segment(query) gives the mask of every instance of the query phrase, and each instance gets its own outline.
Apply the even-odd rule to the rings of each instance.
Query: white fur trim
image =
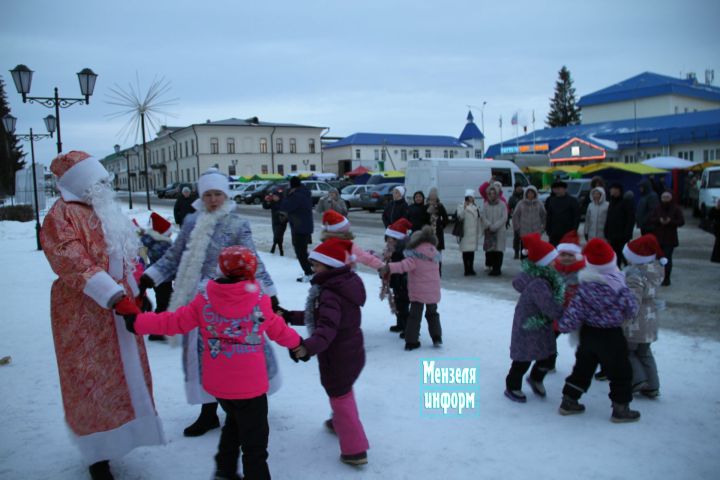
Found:
[[[580,246],[573,243],[560,243],[556,248],[558,252],[583,253]]]
[[[393,230],[388,227],[385,232],[385,235],[390,237],[393,238],[402,240],[403,239],[407,237],[407,235],[397,231]]]
[[[330,225],[323,225],[323,227],[326,231],[331,232],[337,232],[342,230],[346,227],[350,225],[350,223],[347,218],[344,218],[343,221],[336,224]]]
[[[595,265],[590,263],[586,261],[586,269],[599,273],[610,273],[614,272],[618,270],[616,256],[613,256],[613,260],[610,262],[603,265]]]
[[[629,248],[628,244],[626,244],[623,249],[623,254],[625,258],[629,263],[636,264],[645,264],[650,263],[656,259],[656,255],[643,256],[635,253]]]
[[[317,261],[325,265],[332,267],[337,268],[341,267],[345,265],[345,263],[334,258],[325,255],[314,250],[309,254],[309,258]]]
[[[99,181],[107,178],[111,175],[108,172],[97,159],[91,157],[79,162],[67,170],[57,181],[57,185],[65,201],[83,201],[87,189]]]
[[[661,266],[664,266],[668,264],[668,259],[665,257],[663,257],[659,259],[659,262]]]
[[[542,258],[536,262],[535,261],[536,265],[541,266],[548,266],[558,255],[558,254],[557,250],[553,249],[547,254]]]
[[[406,190],[404,186],[398,186],[393,189],[393,190],[397,190],[404,196],[406,192]]]
[[[119,293],[124,293],[123,289],[106,271],[100,271],[94,275],[87,281],[83,290],[83,293],[91,298],[99,305],[104,308],[110,308],[109,301]]]
[[[473,199],[475,195],[475,191],[471,189],[466,189],[464,193],[464,197],[473,197]]]
[[[230,197],[228,177],[216,170],[217,171],[209,171],[202,174],[198,180],[198,189],[200,198],[206,191],[213,190],[217,190],[223,192],[226,196]]]

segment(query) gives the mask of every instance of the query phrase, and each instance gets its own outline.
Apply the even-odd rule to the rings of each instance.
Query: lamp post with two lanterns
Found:
[[[32,128],[30,128],[29,134],[15,134],[15,130],[17,118],[9,114],[1,118],[6,132],[13,134],[18,138],[25,141],[29,140],[31,148],[32,172],[33,183],[34,205],[36,224],[36,236],[37,250],[41,250],[40,235],[39,208],[37,186],[36,169],[34,149],[34,140],[39,140],[45,138],[52,138],[54,127],[52,130],[50,126],[54,125],[54,119],[51,115],[45,118],[46,127],[50,133],[46,134],[34,134]]]
[[[59,155],[62,151],[60,120],[60,108],[67,108],[77,103],[81,103],[89,104],[89,98],[93,93],[97,76],[91,69],[85,68],[77,73],[81,92],[84,98],[72,98],[60,97],[57,86],[54,89],[54,97],[32,97],[28,96],[30,91],[33,73],[27,66],[20,64],[10,71],[16,88],[18,93],[22,95],[23,103],[38,103],[48,108],[55,108],[55,114],[54,118],[56,123],[52,131],[48,128],[50,132],[57,131],[57,151]]]

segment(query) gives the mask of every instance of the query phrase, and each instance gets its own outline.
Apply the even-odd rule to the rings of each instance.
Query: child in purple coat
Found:
[[[329,397],[333,415],[325,424],[332,431],[337,434],[340,445],[342,462],[352,465],[366,464],[369,445],[359,415],[352,388],[365,364],[364,340],[361,328],[361,308],[367,299],[362,279],[345,263],[352,250],[352,241],[330,237],[310,253],[309,260],[314,271],[305,311],[282,311],[283,317],[293,325],[307,325],[310,335],[295,352],[294,356],[305,361],[312,355],[317,355],[321,382]]]
[[[611,246],[602,239],[592,238],[583,250],[587,263],[586,268],[580,272],[578,290],[558,323],[560,332],[569,332],[579,329],[579,343],[576,353],[576,362],[571,375],[567,377],[559,410],[560,415],[583,413],[586,408],[577,401],[589,388],[595,371],[599,363],[610,383],[610,397],[613,409],[611,419],[614,423],[638,421],[641,413],[629,409],[629,404],[632,400],[632,369],[628,356],[628,348],[622,327],[623,323],[637,314],[638,304],[634,295],[626,285],[624,274],[618,270],[616,256]]]
[[[535,394],[541,397],[547,396],[543,382],[545,375],[553,366],[556,350],[556,343],[551,321],[562,314],[564,294],[564,282],[556,270],[551,265],[558,254],[554,247],[541,239],[539,233],[532,233],[522,237],[522,243],[527,249],[522,253],[528,257],[522,264],[522,271],[513,281],[513,286],[520,294],[514,315],[510,351],[512,362],[510,370],[506,378],[505,396],[514,402],[525,403],[527,398],[521,390],[522,379],[533,361],[535,362],[527,381]]]

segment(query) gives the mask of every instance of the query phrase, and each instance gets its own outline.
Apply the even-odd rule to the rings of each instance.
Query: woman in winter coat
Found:
[[[397,186],[392,191],[392,200],[388,202],[383,212],[382,217],[383,223],[386,228],[397,221],[401,218],[408,218],[408,206],[404,197],[405,193],[405,187],[401,186]]]
[[[656,238],[650,233],[630,242],[625,246],[624,250],[628,265],[624,270],[627,286],[635,296],[639,307],[637,315],[627,320],[623,326],[623,332],[628,343],[629,357],[633,372],[633,390],[638,392],[647,397],[654,398],[659,394],[659,382],[657,368],[650,344],[657,340],[659,323],[657,315],[656,292],[664,277],[663,265],[666,261],[661,252]]]
[[[445,229],[449,222],[449,218],[446,209],[439,199],[437,189],[433,187],[428,194],[426,209],[429,216],[429,224],[432,228],[437,238],[437,251],[442,252],[445,248],[444,233]],[[442,260],[439,266],[440,270],[440,274],[442,274]]]
[[[586,241],[592,238],[598,238],[605,239],[604,230],[607,218],[609,204],[605,199],[605,190],[601,187],[596,187],[591,190],[590,195],[591,200],[586,212],[584,228],[584,234]]]
[[[425,205],[425,194],[421,191],[416,191],[413,195],[413,203],[408,208],[408,213],[407,217],[410,221],[412,225],[412,231],[414,232],[419,230],[424,226],[430,224],[430,216]]]
[[[524,198],[514,207],[512,221],[513,229],[521,238],[531,233],[543,233],[546,221],[546,211],[544,205],[538,198],[538,193],[536,187],[532,186],[527,187],[524,193]],[[521,251],[521,258],[525,257]]]
[[[652,232],[657,238],[661,248],[667,259],[667,263],[665,266],[665,276],[662,285],[668,287],[671,283],[670,278],[673,264],[672,257],[674,249],[679,245],[677,229],[684,225],[685,221],[681,208],[675,203],[671,193],[667,191],[662,194],[660,203],[653,211],[648,220],[648,225],[652,226]]]
[[[476,249],[477,251],[480,235],[480,228],[481,224],[479,207],[476,205],[473,190],[469,189],[465,191],[465,198],[464,203],[458,205],[456,211],[456,216],[458,220],[463,222],[463,235],[459,242],[459,248],[462,254],[465,276],[472,276],[476,275],[474,268],[474,260]]]
[[[486,189],[487,199],[480,214],[484,232],[484,239],[483,248],[485,252],[486,260],[486,267],[490,268],[488,275],[493,276],[497,276],[501,275],[501,269],[505,247],[506,225],[508,210],[506,204],[502,203],[500,200],[498,187],[493,184]]]

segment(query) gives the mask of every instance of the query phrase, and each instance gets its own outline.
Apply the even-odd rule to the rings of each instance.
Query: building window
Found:
[[[381,151],[381,157],[382,161],[386,161],[386,151],[387,150],[383,149]]]
[[[478,149],[475,149],[474,154],[476,159],[477,158],[482,158],[482,150]]]
[[[403,150],[405,149],[401,150],[401,160],[403,161],[407,161],[407,150]]]
[[[219,143],[218,138],[211,138],[210,141],[210,153],[213,154],[218,154],[219,152]]]
[[[236,175],[236,168],[235,164],[232,164],[228,166],[228,173],[231,177],[232,176]]]
[[[261,174],[268,174],[268,166],[266,165],[261,165]]]
[[[184,156],[187,157],[188,155],[188,143],[186,140],[184,143]],[[183,157],[182,152],[182,143],[181,146],[181,157]]]
[[[284,175],[284,165],[281,164],[277,166],[278,174],[283,175]]]
[[[443,150],[443,156],[444,158],[448,158],[449,157],[448,150]]]
[[[161,153],[162,163],[165,163],[165,150],[163,149],[162,148]],[[155,156],[156,158],[157,161],[157,151]],[[158,162],[154,162],[152,163],[156,163]]]
[[[280,154],[283,153],[283,139],[281,138],[277,138],[276,141],[276,153]]]
[[[361,156],[361,152],[360,149],[356,149],[355,152],[355,158],[358,160],[360,160]]]
[[[194,166],[192,169],[192,180],[195,181],[197,180],[196,172],[196,168]]]
[[[466,158],[470,158],[470,152],[468,151],[464,152],[466,153]]]
[[[260,140],[260,153],[266,153],[268,152],[268,148],[267,139],[263,138],[262,138]]]
[[[289,147],[290,153],[297,153],[296,140],[295,138],[290,138],[289,141]]]
[[[194,139],[191,139],[191,154],[194,155],[195,155],[195,144]]]
[[[414,159],[418,159],[419,157],[419,150],[416,149],[412,151],[412,158]]]
[[[310,140],[309,138],[309,145],[308,143],[309,149],[309,153],[316,153],[315,146],[315,139],[311,138]]]
[[[374,155],[375,161],[379,161],[379,150],[377,149],[374,150]]]
[[[291,172],[297,172],[297,164],[291,164]]]
[[[455,151],[453,150],[452,149],[449,153],[450,158],[454,158],[455,156]]]
[[[235,142],[234,138],[228,138],[227,141],[227,153],[230,154],[234,154],[235,152]]]
[[[316,170],[316,166],[315,164],[311,164],[310,167],[310,171],[315,172]]]
[[[431,158],[432,156],[431,151],[430,149],[426,149],[425,152],[425,158]]]

